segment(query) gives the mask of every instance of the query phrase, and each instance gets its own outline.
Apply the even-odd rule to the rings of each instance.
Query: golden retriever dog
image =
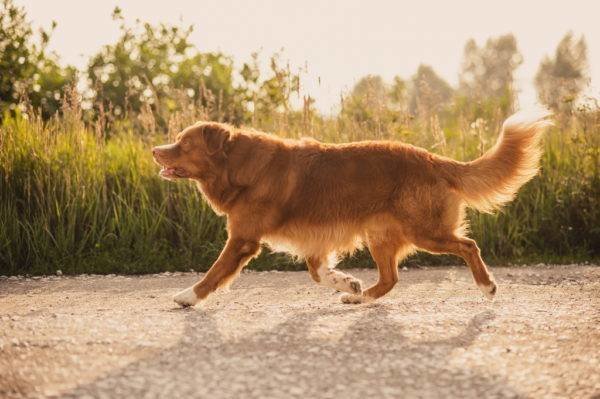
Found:
[[[398,281],[398,262],[416,249],[438,254],[452,254],[463,258],[471,270],[475,282],[486,297],[493,299],[498,287],[480,255],[476,242],[466,236],[465,207],[471,207],[487,213],[510,201],[521,186],[536,175],[541,154],[539,139],[549,123],[546,112],[532,115],[516,114],[505,121],[498,142],[486,153],[474,161],[462,162],[436,155],[414,146],[392,141],[368,141],[344,144],[325,144],[312,139],[290,140],[214,122],[198,122],[179,133],[174,143],[152,148],[154,159],[162,168],[159,175],[166,179],[192,179],[206,200],[217,213],[226,215],[228,239],[219,257],[200,281],[174,296],[174,301],[183,306],[193,306],[219,288],[231,282],[248,262],[260,253],[262,243],[276,251],[283,251],[305,260],[311,277],[318,283],[342,292],[341,301],[345,303],[359,303],[371,301],[388,293]],[[379,272],[378,282],[364,290],[359,280],[334,268],[339,257],[363,246],[367,246]]]

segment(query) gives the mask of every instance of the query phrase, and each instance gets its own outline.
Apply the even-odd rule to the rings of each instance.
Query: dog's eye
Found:
[[[189,148],[190,142],[188,138],[182,138],[180,142],[180,144],[183,149],[187,149]]]

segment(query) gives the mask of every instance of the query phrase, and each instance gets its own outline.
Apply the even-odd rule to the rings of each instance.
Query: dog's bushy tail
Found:
[[[547,118],[551,115],[548,111],[539,110],[532,112],[520,112],[513,115],[504,122],[500,136],[495,146],[478,159],[470,162],[460,163],[452,180],[454,184],[469,206],[484,212],[490,212],[511,201],[519,189],[523,185],[537,174],[542,153],[540,146],[540,139],[546,128],[553,123]]]

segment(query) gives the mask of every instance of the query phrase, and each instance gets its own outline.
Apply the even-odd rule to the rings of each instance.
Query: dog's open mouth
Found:
[[[187,178],[190,176],[189,174],[185,169],[176,167],[170,167],[162,166],[162,168],[159,173],[160,176],[165,179],[170,180],[178,178]]]

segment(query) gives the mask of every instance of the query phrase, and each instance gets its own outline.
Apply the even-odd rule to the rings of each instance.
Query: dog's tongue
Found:
[[[173,178],[177,177],[175,168],[168,168],[164,167],[160,170],[159,174],[161,177],[166,178]]]

